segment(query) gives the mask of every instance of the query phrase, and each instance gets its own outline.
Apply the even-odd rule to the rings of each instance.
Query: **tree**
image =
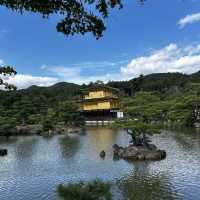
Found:
[[[123,6],[122,4],[123,0],[98,0],[100,1],[92,0],[44,0],[4,0],[0,2],[0,6],[3,6],[14,11],[16,11],[22,14],[26,11],[30,12],[39,13],[45,18],[47,18],[52,15],[58,14],[60,16],[64,16],[64,19],[57,23],[57,31],[63,33],[68,36],[69,35],[80,34],[84,35],[84,34],[89,32],[93,34],[97,39],[102,36],[103,31],[106,29],[104,21],[109,15],[109,10],[118,7],[120,10]],[[145,0],[139,0],[142,4]]]
[[[128,120],[126,121],[117,123],[113,126],[125,129],[130,136],[131,136],[131,140],[130,143],[136,146],[144,146],[149,147],[149,145],[151,141],[149,137],[155,134],[159,134],[160,133],[160,129],[159,126],[150,124],[135,120]]]
[[[65,186],[61,185],[59,185],[57,191],[60,197],[61,197],[65,200],[110,200],[112,199],[111,188],[111,184],[109,183],[105,183],[100,180],[96,180],[86,183],[81,182],[73,184],[69,184]]]
[[[16,75],[17,72],[10,66],[0,66],[0,87],[1,85],[5,87],[4,88],[9,90],[13,89],[17,89],[16,88],[14,85],[6,83],[4,78],[7,76]]]
[[[80,126],[84,124],[84,120],[79,111],[78,112],[79,106],[75,102],[71,101],[64,101],[66,102],[61,102],[58,106],[58,111],[57,109],[58,117],[58,118],[60,122],[62,121],[67,125],[80,125]]]

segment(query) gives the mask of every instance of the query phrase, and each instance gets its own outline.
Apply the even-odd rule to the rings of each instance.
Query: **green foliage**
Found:
[[[0,135],[12,135],[13,132],[15,132],[15,130],[17,123],[16,118],[2,117],[0,115]]]
[[[59,185],[58,188],[58,194],[65,200],[100,200],[104,199],[105,200],[111,200],[112,198],[112,196],[110,192],[111,187],[110,183],[105,183],[99,180],[96,180],[88,183],[84,183],[82,182],[75,184],[68,184],[67,186]]]
[[[161,108],[162,105],[158,104],[158,101],[160,104],[160,98],[154,95],[150,92],[137,92],[139,93],[135,93],[135,95],[124,103],[123,108],[124,106],[124,112],[128,114],[131,118],[131,116],[141,120],[144,121],[148,122],[148,121],[160,119],[161,115],[162,115]]]
[[[188,90],[192,91],[191,87],[193,87],[194,91],[197,91],[197,84],[200,84],[200,71],[193,74],[189,75],[178,73],[157,73],[144,76],[142,74],[140,77],[127,81],[113,81],[108,83],[109,86],[113,87],[118,88],[127,96],[133,95],[134,94],[139,91],[148,91],[157,93],[160,97],[165,97],[169,95],[171,96],[176,95],[174,96],[178,95],[186,90]]]
[[[14,123],[19,125],[24,124],[43,124],[45,130],[52,129],[53,126],[60,122],[66,122],[67,125],[72,123],[72,122],[76,125],[83,125],[83,119],[80,114],[78,110],[79,105],[76,103],[79,98],[80,100],[80,86],[75,84],[67,83],[59,83],[49,87],[41,87],[33,86],[25,90],[9,91],[0,91],[0,125],[2,128],[4,124],[8,124],[10,123],[8,119],[15,119],[16,123]]]
[[[34,115],[29,115],[27,121],[28,124],[40,124],[40,123],[42,119],[42,118],[41,114],[32,114]]]
[[[133,120],[129,119],[131,120],[127,120],[123,122],[119,126],[125,129],[131,129],[135,131],[135,132],[142,133],[146,133],[150,135],[156,134],[160,133],[160,127],[156,125],[152,124],[145,123],[137,120]]]
[[[66,124],[70,124],[74,122],[72,121],[77,121],[79,117],[79,114],[78,116],[77,112],[79,108],[77,104],[72,101],[64,101],[66,102],[61,102],[58,106],[58,110],[57,110],[59,118],[59,120],[65,122]]]
[[[147,146],[148,147],[151,140],[150,140],[149,136],[151,136],[154,134],[159,134],[160,132],[160,127],[157,125],[145,123],[138,120],[134,120],[130,119],[129,120],[121,121],[116,121],[113,126],[115,128],[122,128],[126,130],[127,132],[131,137],[132,138],[131,143],[138,146],[143,145]]]
[[[54,122],[47,118],[45,118],[42,120],[43,130],[46,131],[53,129],[54,125]]]
[[[126,97],[123,101],[123,108],[125,115],[129,118],[138,119],[142,121],[149,122],[158,122],[169,121],[177,123],[191,126],[194,122],[193,113],[195,108],[200,105],[200,97],[197,91],[192,94],[192,91],[186,87],[185,87],[183,92],[178,94],[177,96],[168,94],[165,98],[159,97],[161,96],[156,93],[143,91],[135,93],[132,97]],[[163,96],[164,92],[162,95]]]

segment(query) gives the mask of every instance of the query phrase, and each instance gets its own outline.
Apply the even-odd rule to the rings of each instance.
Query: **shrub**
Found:
[[[105,183],[99,180],[96,180],[91,182],[85,183],[81,182],[74,184],[69,184],[65,186],[62,185],[62,184],[58,186],[58,190],[57,190],[60,197],[61,197],[65,200],[111,200],[112,198],[111,191],[110,193],[111,185],[110,183]]]

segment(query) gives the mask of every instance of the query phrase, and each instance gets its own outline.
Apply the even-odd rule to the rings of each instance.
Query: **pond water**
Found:
[[[129,162],[122,160],[113,160],[112,151],[112,145],[116,143],[120,145],[127,145],[130,139],[124,131],[120,130],[113,130],[106,128],[88,128],[82,135],[69,137],[65,136],[42,137],[42,136],[13,137],[8,139],[4,138],[0,138],[0,148],[8,148],[8,156],[4,157],[0,157],[0,200],[59,200],[56,190],[57,185],[63,183],[76,182],[80,180],[86,181],[98,178],[115,183],[112,190],[115,200],[121,200],[123,195],[128,200],[145,200],[176,199],[195,200],[200,199],[200,131],[196,130],[163,130],[161,135],[154,135],[153,141],[158,147],[167,151],[167,159],[155,162]],[[106,156],[104,160],[99,157],[99,152],[104,149],[107,152]]]

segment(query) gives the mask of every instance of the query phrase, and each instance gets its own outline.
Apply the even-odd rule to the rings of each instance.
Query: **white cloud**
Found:
[[[148,75],[146,74],[157,73],[173,72],[192,73],[200,70],[200,44],[196,45],[186,46],[181,48],[176,44],[173,43],[161,49],[157,50],[151,50],[148,55],[135,58],[123,67],[124,61],[117,65],[113,68],[110,66],[104,67],[100,65],[99,67],[89,65],[88,67],[80,65],[72,65],[72,67],[60,66],[49,66],[45,65],[40,68],[43,69],[54,74],[55,76],[59,77],[60,80],[79,84],[93,82],[97,80],[101,80],[107,82],[110,80],[127,80],[138,76],[141,74]],[[103,69],[100,72],[99,69]]]
[[[0,65],[3,65],[4,63],[4,62],[1,58],[0,60]]]
[[[193,13],[195,14],[188,15],[183,18],[179,20],[178,25],[182,28],[184,28],[186,25],[194,23],[200,21],[200,13]]]
[[[28,87],[33,85],[42,86],[49,86],[54,84],[59,81],[57,78],[51,77],[49,77],[35,76],[22,74],[16,74],[18,75],[8,77],[6,78],[6,82],[8,82],[10,84],[14,84],[19,89],[27,88]]]
[[[57,66],[51,66],[43,65],[41,68],[53,73],[54,75],[58,76],[60,80],[75,83],[80,84],[94,82],[97,80],[101,80],[105,82],[109,81],[110,80],[120,80],[121,77],[120,74],[114,73],[107,73],[100,75],[97,73],[95,73],[96,72],[96,68],[94,66],[93,70],[94,72],[93,74],[95,74],[90,76],[88,75],[82,75],[82,72],[87,72],[84,70],[89,70],[84,68],[78,67],[73,67]],[[90,66],[89,68],[91,69]]]
[[[194,46],[188,46],[183,48],[179,48],[176,44],[169,44],[169,45],[161,49],[156,51],[152,51],[149,55],[133,59],[127,66],[121,68],[121,71],[124,76],[129,77],[135,77],[141,75],[139,74],[144,74],[144,75],[152,73],[176,72],[188,73],[192,73],[197,71],[200,70],[200,45]]]

